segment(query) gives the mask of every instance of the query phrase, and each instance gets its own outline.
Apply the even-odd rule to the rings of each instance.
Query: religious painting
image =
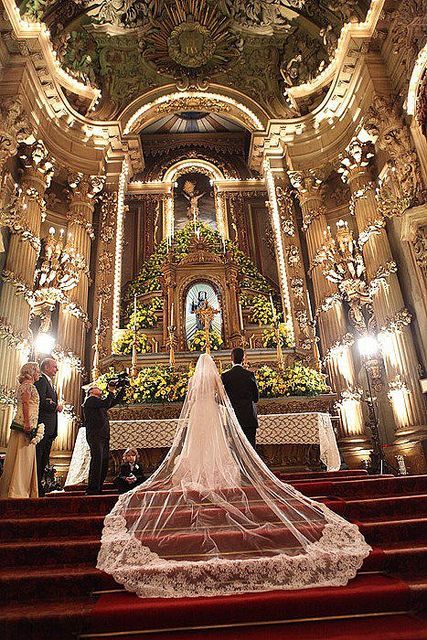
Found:
[[[218,296],[212,285],[205,282],[197,282],[190,287],[187,294],[185,304],[185,327],[187,344],[191,343],[197,330],[204,330],[202,322],[197,315],[197,311],[207,302],[210,306],[219,311],[213,318],[210,329],[222,335],[222,314],[220,310],[220,305]]]

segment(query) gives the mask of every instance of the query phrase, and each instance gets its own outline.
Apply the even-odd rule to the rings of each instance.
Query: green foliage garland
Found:
[[[167,247],[166,240],[163,240],[145,263],[137,276],[128,287],[124,300],[129,309],[135,294],[140,295],[161,290],[160,279],[162,272],[162,267],[165,261],[167,253]],[[225,240],[225,250],[231,254],[233,259],[239,267],[239,271],[243,276],[241,283],[242,288],[249,288],[262,293],[269,294],[272,290],[270,284],[260,273],[252,261],[229,240]],[[179,261],[189,253],[191,243],[194,239],[194,223],[188,222],[183,229],[177,231],[175,235],[172,249],[175,260]],[[206,241],[211,251],[218,255],[223,254],[224,248],[223,239],[220,233],[204,223],[198,223],[197,227],[202,240]]]

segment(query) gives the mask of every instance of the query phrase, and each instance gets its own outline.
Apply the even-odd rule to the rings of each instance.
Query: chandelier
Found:
[[[38,267],[35,273],[35,282],[34,301],[32,314],[41,318],[41,324],[40,331],[48,331],[51,324],[51,314],[57,302],[62,302],[66,300],[65,294],[76,287],[80,279],[80,271],[85,268],[85,261],[82,255],[77,254],[75,248],[65,241],[65,233],[62,228],[57,239],[55,227],[50,227],[48,236],[43,241]]]
[[[349,317],[352,323],[360,333],[365,333],[371,317],[371,311],[372,299],[364,276],[366,269],[358,241],[353,238],[353,234],[344,220],[340,220],[336,223],[337,231],[334,239],[329,226],[325,232],[325,242],[317,254],[316,263],[321,265],[323,275],[331,282],[336,284],[341,298],[349,304]],[[367,311],[368,322],[365,318]]]

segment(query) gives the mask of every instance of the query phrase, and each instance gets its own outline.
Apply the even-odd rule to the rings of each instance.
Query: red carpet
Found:
[[[369,477],[362,472],[350,472],[294,474],[282,477],[305,494],[318,499],[348,519],[359,524],[367,540],[374,548],[358,576],[345,587],[296,591],[280,591],[213,598],[143,600],[121,590],[110,577],[95,569],[103,518],[115,502],[116,496],[85,497],[79,487],[39,500],[18,500],[0,501],[0,590],[2,594],[0,609],[0,637],[5,640],[32,639],[66,640],[77,636],[126,640],[145,638],[160,640],[232,640],[357,640],[427,640],[427,621],[425,615],[427,592],[427,476],[395,477]]]

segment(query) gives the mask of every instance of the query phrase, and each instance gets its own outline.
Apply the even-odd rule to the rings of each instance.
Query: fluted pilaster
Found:
[[[80,415],[82,376],[82,366],[85,356],[86,336],[89,326],[87,311],[90,276],[89,270],[91,251],[91,245],[94,234],[92,225],[95,200],[103,185],[103,179],[97,176],[84,176],[79,174],[69,176],[69,183],[71,191],[71,197],[67,216],[68,220],[67,244],[73,248],[81,266],[77,285],[67,294],[67,301],[61,305],[59,314],[58,333],[58,358],[59,368],[57,381],[60,392],[65,404],[72,408],[71,416]],[[70,450],[74,444],[76,424],[74,419],[70,418],[63,431],[55,442],[55,450]]]
[[[359,449],[362,443],[366,446],[367,442],[360,399],[354,390],[357,386],[355,370],[352,353],[352,337],[348,334],[347,319],[336,286],[323,275],[321,264],[315,259],[324,242],[327,227],[326,210],[322,196],[322,183],[313,171],[290,173],[291,182],[297,190],[303,216],[303,228],[305,232],[312,279],[319,331],[329,377],[334,391],[340,394],[341,414],[341,426],[340,439],[342,443],[349,447],[355,446]]]
[[[11,232],[11,237],[3,275],[3,285],[0,298],[1,330],[6,339],[0,341],[0,362],[2,362],[0,385],[4,398],[11,398],[16,387],[18,370],[26,360],[28,355],[29,320],[33,293],[35,267],[40,247],[40,227],[44,212],[44,194],[53,174],[53,166],[46,149],[40,141],[23,148],[20,156],[24,166],[21,183],[11,201],[3,210],[3,223],[7,225]],[[8,429],[13,410],[12,404],[0,404],[0,438],[1,446],[5,446],[8,436]]]
[[[264,161],[264,172],[269,200],[268,202],[271,224],[274,236],[276,259],[279,277],[284,315],[297,348],[304,352],[312,365],[318,366],[318,353],[315,338],[314,325],[311,314],[299,235],[291,193],[289,178],[284,168],[272,168],[268,158]]]
[[[417,357],[409,325],[410,316],[405,307],[399,281],[396,274],[397,266],[394,262],[385,228],[385,220],[378,209],[375,193],[375,186],[371,179],[369,167],[369,159],[372,155],[372,147],[354,139],[343,156],[342,174],[349,184],[352,195],[352,206],[359,232],[359,237],[363,245],[363,255],[366,266],[366,273],[373,297],[373,309],[383,347],[383,354],[387,381],[389,386],[389,395],[397,427],[396,436],[405,438],[420,435],[425,430],[427,422],[426,407],[419,386]]]

